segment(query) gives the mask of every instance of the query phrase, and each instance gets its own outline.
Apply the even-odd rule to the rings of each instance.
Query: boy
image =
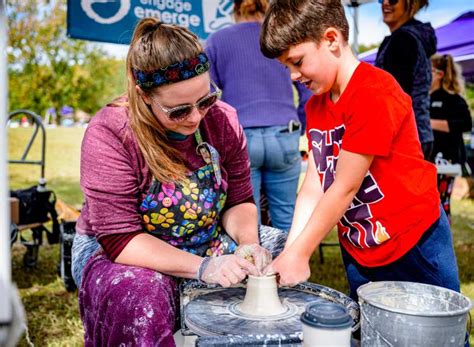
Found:
[[[436,184],[436,168],[423,159],[410,100],[390,74],[355,59],[348,42],[349,30],[341,0],[281,0],[273,2],[268,11],[262,27],[260,40],[262,53],[269,58],[276,58],[290,69],[292,79],[305,84],[314,94],[306,105],[307,127],[310,155],[308,171],[298,196],[292,225],[285,249],[267,269],[267,273],[279,273],[281,285],[294,285],[310,277],[309,261],[311,254],[336,223],[350,289],[350,296],[357,301],[357,287],[370,281],[391,280],[412,281],[437,285],[459,291],[458,271],[449,225],[440,205]]]

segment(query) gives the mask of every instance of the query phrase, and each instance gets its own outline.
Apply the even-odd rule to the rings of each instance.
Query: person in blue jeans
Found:
[[[210,36],[206,43],[206,51],[211,63],[211,77],[223,92],[221,99],[236,108],[239,120],[245,132],[251,167],[251,177],[255,200],[259,209],[259,223],[262,219],[259,203],[262,191],[267,199],[272,225],[283,230],[289,230],[292,221],[301,166],[301,159],[299,151],[299,140],[304,128],[305,120],[304,105],[312,93],[299,83],[294,83],[299,97],[299,106],[295,107],[292,82],[288,71],[276,61],[263,57],[259,47],[259,37],[262,19],[268,6],[268,0],[235,0],[234,5],[234,15],[236,24],[219,31]]]

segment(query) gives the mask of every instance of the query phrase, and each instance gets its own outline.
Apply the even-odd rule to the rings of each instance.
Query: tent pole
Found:
[[[354,29],[353,34],[353,50],[356,55],[359,53],[358,37],[359,31],[358,25],[359,7],[359,3],[360,2],[352,0],[350,5],[353,9],[353,25]]]
[[[10,247],[10,219],[8,194],[7,169],[7,134],[6,130],[7,110],[7,42],[8,34],[7,27],[6,0],[0,0],[0,345],[2,345],[2,339],[6,338],[7,330],[12,318],[11,268]]]

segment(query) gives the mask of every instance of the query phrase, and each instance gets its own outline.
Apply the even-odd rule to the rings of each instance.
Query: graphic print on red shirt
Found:
[[[342,236],[348,239],[354,247],[363,248],[373,247],[384,242],[390,238],[381,222],[375,219],[371,210],[370,205],[381,200],[384,196],[370,171],[366,175],[359,190],[350,206],[340,221],[340,228]],[[335,170],[342,145],[342,140],[345,129],[344,124],[327,131],[321,131],[317,129],[308,130],[314,157],[323,190],[326,191],[334,181],[335,175]]]
[[[374,156],[372,164],[351,204],[338,223],[339,238],[342,245],[361,265],[371,267],[386,265],[400,258],[416,244],[423,234],[439,217],[439,197],[436,186],[436,167],[424,160],[417,134],[415,120],[409,96],[405,94],[390,74],[365,63],[360,63],[343,93],[335,104],[331,101],[329,92],[319,96],[313,96],[306,105],[308,142],[317,168],[322,188],[325,192],[334,181],[340,151],[344,150],[349,152]]]

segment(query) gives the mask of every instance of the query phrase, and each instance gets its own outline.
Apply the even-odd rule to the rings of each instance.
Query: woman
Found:
[[[451,55],[447,54],[445,55],[435,55],[431,58],[432,66],[432,75],[433,79],[430,91],[430,110],[431,124],[434,134],[434,143],[433,158],[438,153],[442,153],[443,158],[449,160],[453,163],[458,163],[464,165],[466,162],[466,155],[465,148],[462,136],[462,132],[470,132],[472,128],[472,121],[468,105],[463,97],[464,87],[459,68],[454,62]]]
[[[430,108],[431,125],[433,129],[434,137],[434,143],[433,152],[431,160],[435,161],[437,155],[441,152],[442,158],[461,165],[462,167],[466,167],[466,153],[462,133],[471,131],[472,127],[472,120],[468,106],[462,95],[464,90],[461,74],[451,55],[435,55],[431,58],[432,68],[432,83],[430,91],[430,97],[431,101]],[[445,175],[438,175],[439,184],[438,188],[440,192],[443,206],[448,216],[450,216],[450,199],[454,177]]]
[[[266,196],[270,213],[272,225],[283,230],[289,230],[292,221],[301,166],[301,158],[299,150],[299,140],[305,120],[304,106],[311,93],[301,83],[295,83],[299,96],[299,108],[294,108],[293,87],[288,71],[276,61],[265,58],[260,51],[259,38],[262,20],[268,5],[268,0],[235,0],[234,5],[234,16],[236,24],[214,33],[206,42],[206,51],[211,61],[211,76],[223,91],[223,100],[237,109],[238,116],[246,134],[251,165],[251,175],[255,201],[259,202],[261,191]]]
[[[428,5],[428,0],[379,0],[382,9],[383,21],[389,28],[391,35],[385,37],[378,51],[375,65],[387,71],[393,75],[405,92],[411,96],[420,141],[425,159],[429,159],[433,144],[433,133],[430,125],[429,106],[429,92],[431,84],[431,71],[430,56],[436,52],[436,35],[430,23],[422,23],[414,18],[417,12]]]
[[[208,75],[209,62],[196,36],[186,29],[147,18],[137,24],[127,56],[128,91],[126,96],[100,110],[89,125],[83,141],[81,163],[81,185],[85,198],[85,204],[77,224],[77,235],[73,249],[73,269],[76,282],[80,288],[79,297],[80,310],[85,330],[85,345],[156,345],[163,346],[174,345],[173,333],[177,315],[177,278],[194,278],[210,284],[219,284],[226,287],[241,281],[249,274],[258,275],[269,258],[269,252],[258,245],[257,210],[253,200],[245,138],[234,109],[218,100],[219,91]],[[261,234],[261,242],[269,247],[270,239],[278,243],[279,234]]]

